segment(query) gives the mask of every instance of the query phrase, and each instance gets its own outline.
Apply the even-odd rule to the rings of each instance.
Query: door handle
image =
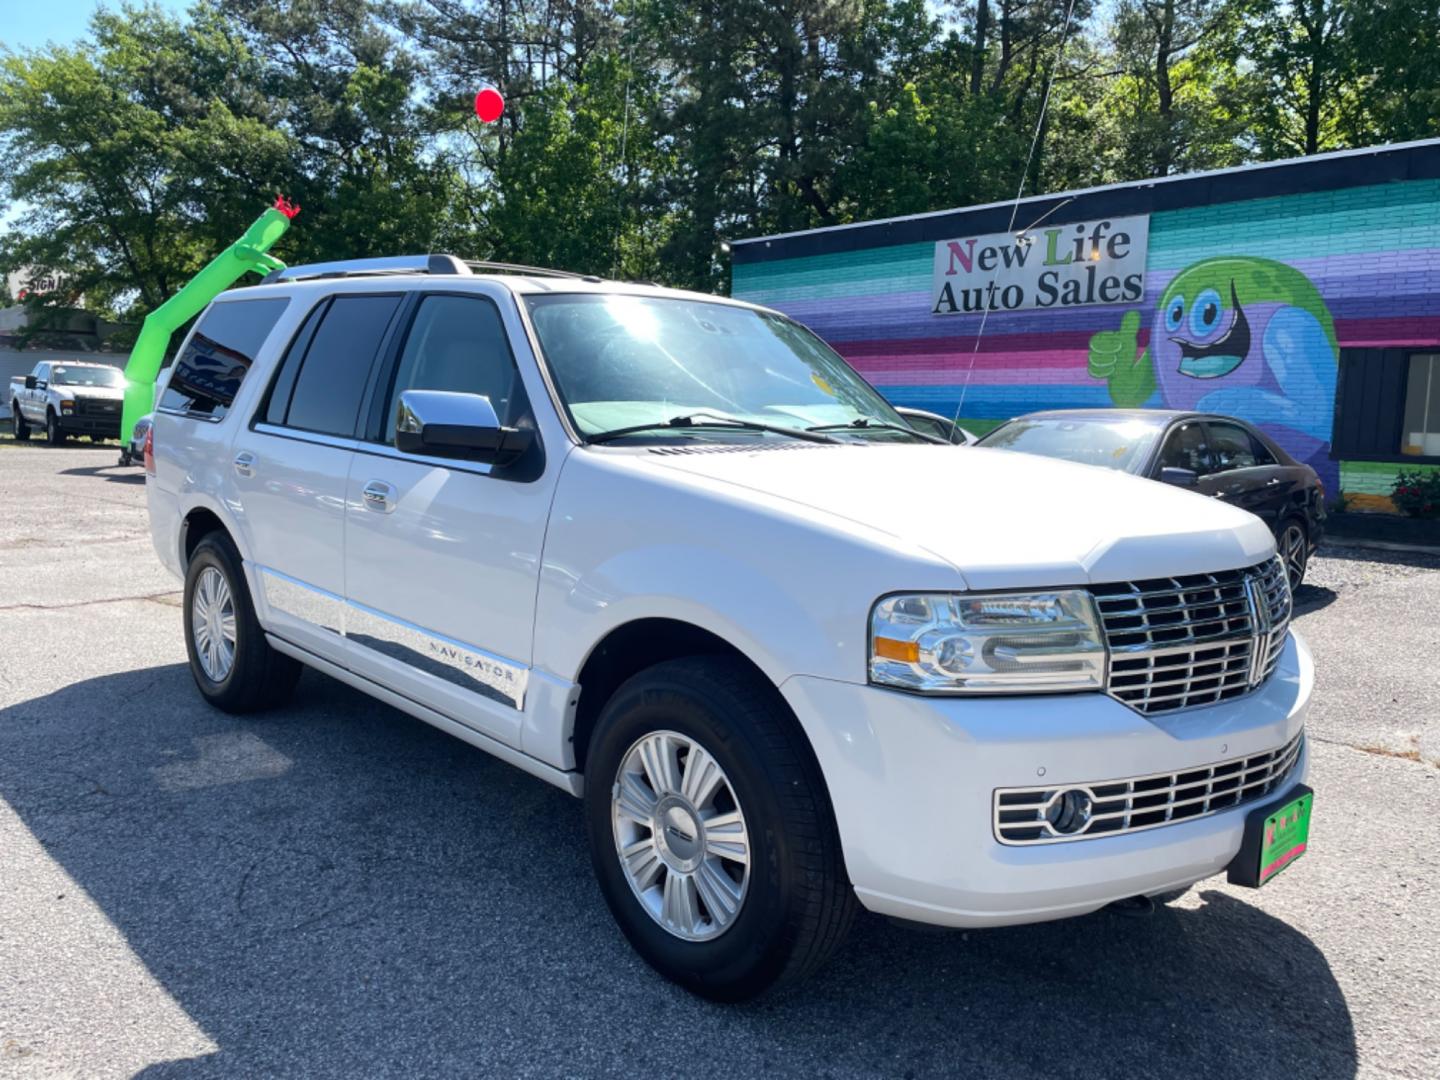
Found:
[[[256,462],[256,455],[249,451],[241,451],[235,457],[233,463],[236,473],[243,477],[252,477],[254,473],[254,466]]]
[[[395,509],[396,491],[393,485],[383,481],[373,480],[366,484],[362,490],[363,501],[366,508],[383,513],[390,513]]]

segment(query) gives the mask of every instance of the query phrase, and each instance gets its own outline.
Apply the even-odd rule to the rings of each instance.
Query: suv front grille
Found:
[[[1108,693],[1139,711],[1149,714],[1220,702],[1244,695],[1264,682],[1273,672],[1283,649],[1291,613],[1291,596],[1283,562],[1277,557],[1248,568],[1179,577],[1092,586],[1110,653]]]
[[[1140,831],[1191,818],[1199,818],[1261,799],[1276,790],[1292,772],[1299,758],[1304,740],[1303,730],[1279,749],[1189,770],[1107,781],[1045,787],[998,789],[994,792],[994,834],[1003,845],[1022,845],[1063,842]],[[1060,808],[1056,802],[1071,792],[1080,792],[1088,802],[1088,814],[1071,817],[1069,833],[1053,827],[1046,813]]]

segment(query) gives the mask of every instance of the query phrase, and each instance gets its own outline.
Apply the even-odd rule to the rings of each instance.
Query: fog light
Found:
[[[1056,793],[1052,798],[1045,809],[1045,818],[1053,830],[1061,834],[1073,834],[1082,831],[1089,823],[1093,810],[1092,798],[1083,790],[1071,789]]]

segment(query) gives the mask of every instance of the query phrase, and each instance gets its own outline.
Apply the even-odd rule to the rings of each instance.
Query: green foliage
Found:
[[[303,217],[276,254],[288,261],[438,250],[721,290],[728,284],[724,240],[940,209],[1034,193],[1440,133],[1440,12],[1430,0],[1074,0],[812,0],[200,0],[181,18],[152,5],[98,11],[76,45],[0,55],[0,193],[20,210],[0,240],[0,265],[64,272],[89,309],[134,321],[160,303],[281,192],[303,205]],[[499,124],[479,125],[469,107],[476,89],[495,84],[509,103]]]
[[[1433,518],[1440,517],[1440,469],[1398,470],[1391,494],[1391,500],[1400,511],[1411,517]]]

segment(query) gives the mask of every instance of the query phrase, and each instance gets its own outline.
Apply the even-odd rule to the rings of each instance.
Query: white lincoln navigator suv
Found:
[[[838,944],[857,908],[955,928],[1017,924],[1089,913],[1113,901],[1173,892],[1219,872],[1255,885],[1302,852],[1309,807],[1304,721],[1313,680],[1309,651],[1289,627],[1291,595],[1268,528],[1250,514],[1190,492],[1105,470],[1001,451],[951,446],[916,431],[829,347],[783,314],[715,297],[439,255],[296,267],[220,297],[202,315],[162,380],[147,452],[150,523],[159,558],[184,581],[183,632],[196,684],[212,705],[238,713],[281,703],[305,665],[345,682],[582,798],[595,872],[606,901],[631,944],[661,973],[710,998],[738,1000],[814,970]]]

